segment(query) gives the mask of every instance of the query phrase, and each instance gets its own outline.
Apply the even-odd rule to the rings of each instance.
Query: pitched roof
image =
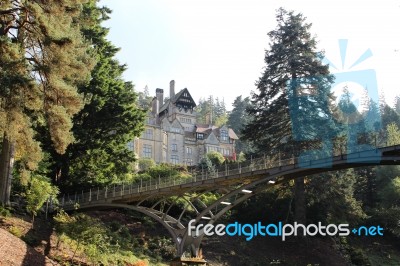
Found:
[[[220,132],[221,128],[214,126],[207,125],[203,124],[196,124],[196,133],[204,133],[209,134],[212,132],[214,132],[218,137],[220,134]],[[239,139],[235,132],[230,128],[228,128],[228,132],[229,138],[237,140],[238,139]]]
[[[161,107],[159,111],[159,113],[160,113],[167,109],[170,102],[170,99],[166,100],[166,101]]]
[[[217,127],[213,126],[211,126],[207,124],[197,124],[195,126],[196,128],[196,132],[199,133],[208,133]]]
[[[165,103],[160,107],[159,112],[160,113],[166,110],[171,102],[171,100],[172,100],[172,103],[176,103],[182,95],[186,92],[188,96],[185,96],[191,100],[191,102],[192,108],[196,107],[196,104],[189,92],[187,88],[184,88],[175,95],[173,99],[169,99],[165,101]]]
[[[175,95],[174,99],[172,99],[174,103],[179,100],[179,98],[183,95],[185,94],[183,93],[187,93],[187,97],[186,95],[185,97],[189,98],[194,106],[193,107],[197,106],[196,105],[196,104],[187,88],[184,88]]]
[[[239,139],[235,132],[230,128],[228,130],[228,134],[231,139],[235,139],[235,140]]]

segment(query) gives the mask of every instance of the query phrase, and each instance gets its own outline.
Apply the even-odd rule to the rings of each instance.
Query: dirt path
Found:
[[[33,248],[29,246],[23,241],[5,230],[0,228],[0,266],[15,266],[19,265],[34,266],[43,266],[60,265],[39,253]]]

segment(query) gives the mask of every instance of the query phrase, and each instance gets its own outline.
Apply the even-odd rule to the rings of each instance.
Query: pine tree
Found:
[[[329,108],[334,100],[330,92],[330,86],[333,82],[334,77],[329,74],[328,66],[321,63],[323,56],[321,52],[316,51],[316,40],[309,32],[311,24],[305,22],[304,15],[286,11],[281,8],[277,15],[278,28],[268,33],[271,40],[270,49],[266,51],[265,59],[266,67],[264,73],[257,83],[257,92],[252,92],[252,106],[247,110],[252,120],[245,128],[243,132],[246,139],[253,141],[260,150],[269,150],[278,148],[288,141],[293,141],[293,122],[299,120],[310,129],[317,125],[327,124],[333,127]],[[313,139],[312,130],[301,132],[305,139]]]
[[[150,96],[148,87],[147,84],[143,90],[143,92],[139,92],[138,94],[139,100],[139,106],[144,110],[150,110],[151,108],[152,97]]]
[[[126,69],[126,65],[120,65],[115,56],[119,49],[106,39],[109,30],[101,26],[101,23],[109,18],[110,10],[104,7],[96,7],[97,0],[92,0],[84,5],[83,13],[94,22],[83,28],[83,34],[86,39],[90,40],[95,50],[98,61],[91,74],[92,78],[88,85],[78,87],[85,100],[85,106],[74,118],[73,130],[76,140],[68,149],[66,154],[58,163],[59,169],[57,169],[58,177],[62,179],[64,185],[68,186],[73,185],[86,186],[103,185],[126,178],[127,173],[132,172],[132,164],[135,159],[134,153],[128,150],[127,143],[140,135],[144,125],[145,112],[138,105],[138,96],[130,82],[125,82],[122,78],[122,74]]]
[[[389,125],[392,123],[395,123],[399,128],[400,126],[400,116],[393,108],[386,104],[382,107],[382,126],[384,129]]]
[[[279,8],[276,18],[278,25],[276,29],[268,33],[271,41],[270,46],[265,55],[266,68],[262,76],[257,83],[257,92],[252,92],[252,106],[247,110],[252,119],[243,131],[243,137],[247,140],[251,141],[260,152],[268,151],[272,152],[284,149],[290,144],[295,146],[299,149],[303,149],[315,141],[318,145],[329,144],[329,137],[321,136],[321,127],[331,133],[335,133],[335,126],[328,107],[332,105],[333,97],[330,92],[330,87],[333,82],[334,78],[329,72],[328,66],[322,64],[323,53],[316,51],[316,40],[310,33],[311,24],[305,22],[303,15]],[[305,218],[304,179],[300,178],[295,180],[296,220],[302,222]]]
[[[237,96],[233,103],[233,108],[229,115],[227,123],[228,127],[232,128],[240,139],[236,141],[236,153],[244,152],[246,154],[253,154],[253,148],[250,143],[246,141],[241,138],[242,131],[245,125],[249,123],[251,118],[246,111],[251,106],[249,97],[242,99],[242,96]]]
[[[0,6],[0,72],[1,102],[0,107],[1,133],[3,137],[0,160],[0,202],[7,203],[9,198],[10,183],[15,155],[20,160],[21,169],[27,174],[35,169],[42,156],[39,144],[35,139],[34,126],[38,124],[46,125],[51,143],[57,153],[64,153],[67,147],[73,140],[71,119],[82,107],[82,100],[77,91],[77,86],[88,80],[93,61],[88,53],[89,47],[80,34],[79,18],[81,14],[83,0],[57,1],[47,1],[45,5],[37,1],[1,1]]]
[[[356,199],[354,195],[358,176],[354,169],[349,169],[332,172],[329,172],[315,175],[309,179],[306,185],[308,194],[307,192],[308,217],[312,222],[333,223],[355,223],[366,217],[362,207],[361,201]]]
[[[218,127],[226,125],[228,118],[228,114],[224,100],[220,101],[218,97],[214,99],[213,96],[210,95],[207,100],[200,98],[199,103],[196,108],[197,112],[197,122],[200,124],[210,124],[214,125]]]

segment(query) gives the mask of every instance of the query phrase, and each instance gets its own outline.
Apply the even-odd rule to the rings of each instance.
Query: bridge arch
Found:
[[[133,190],[129,188],[129,194],[124,196],[124,186],[120,192],[116,193],[115,186],[112,197],[108,197],[106,188],[104,196],[99,199],[99,191],[95,201],[92,197],[92,193],[83,195],[78,209],[101,208],[105,207],[114,208],[125,208],[138,211],[154,219],[165,227],[172,237],[176,247],[178,257],[185,251],[190,248],[193,256],[198,254],[203,235],[197,237],[189,236],[186,224],[181,223],[182,214],[178,218],[174,218],[168,214],[171,206],[166,211],[154,209],[163,200],[167,201],[168,197],[177,195],[181,197],[186,193],[204,193],[218,190],[225,191],[223,195],[200,211],[196,210],[195,225],[200,223],[205,224],[213,224],[225,213],[247,199],[274,185],[285,182],[296,178],[324,172],[367,166],[382,165],[400,165],[400,145],[370,150],[309,161],[308,163],[302,162],[297,158],[293,158],[285,163],[280,162],[276,165],[269,166],[264,162],[259,165],[254,165],[229,173],[229,170],[222,175],[217,174],[211,178],[195,177],[189,182],[181,184],[172,184],[163,186],[161,182],[143,190],[141,186]],[[150,208],[142,205],[146,200],[155,199],[159,199]],[[198,200],[198,194],[188,201],[189,206],[194,200]],[[68,206],[73,206],[73,202]]]

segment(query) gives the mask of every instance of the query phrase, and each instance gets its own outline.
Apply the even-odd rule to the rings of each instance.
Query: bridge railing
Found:
[[[172,177],[161,177],[144,181],[142,180],[134,182],[125,182],[108,186],[102,189],[96,188],[64,195],[60,200],[62,206],[72,206],[76,204],[83,204],[98,201],[103,201],[128,195],[152,191],[156,191],[161,188],[174,187],[222,177],[238,175],[254,171],[267,169],[285,165],[294,164],[294,158],[287,159],[283,159],[276,161],[268,157],[265,157],[253,159],[246,163],[241,163],[230,165],[226,164],[218,168],[205,170],[193,171],[190,178],[180,179]]]
[[[238,175],[255,171],[283,167],[292,166],[298,164],[300,158],[304,166],[322,165],[331,163],[334,156],[349,156],[349,154],[346,155],[341,152],[327,156],[323,154],[312,154],[307,156],[295,157],[293,153],[286,157],[283,153],[276,156],[265,156],[258,158],[251,159],[243,163],[225,164],[217,168],[207,169],[203,169],[191,172],[191,177],[182,179],[171,177],[160,177],[146,181],[142,180],[137,180],[134,182],[124,182],[106,187],[102,189],[98,188],[90,189],[87,191],[76,192],[71,194],[66,194],[58,201],[64,206],[72,206],[76,204],[85,204],[97,201],[106,201],[112,199],[119,198],[128,195],[153,191],[155,192],[162,188],[174,187],[194,183],[205,180]],[[358,153],[358,156],[371,156],[370,151],[377,151],[377,149],[367,151]]]

